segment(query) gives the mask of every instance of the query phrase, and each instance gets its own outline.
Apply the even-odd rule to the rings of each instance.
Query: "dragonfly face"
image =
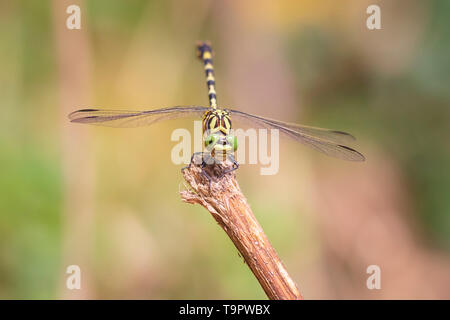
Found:
[[[205,146],[210,152],[227,153],[227,154],[233,152],[237,150],[237,141],[236,137],[231,134],[231,129],[232,125],[229,113],[227,110],[213,109],[205,112],[203,116],[203,130]]]

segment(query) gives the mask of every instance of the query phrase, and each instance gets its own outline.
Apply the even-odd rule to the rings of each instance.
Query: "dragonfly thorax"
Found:
[[[229,112],[225,110],[217,109],[213,109],[205,112],[203,116],[202,123],[203,133],[209,132],[210,133],[215,133],[219,132],[225,135],[229,135],[232,127],[232,124]]]

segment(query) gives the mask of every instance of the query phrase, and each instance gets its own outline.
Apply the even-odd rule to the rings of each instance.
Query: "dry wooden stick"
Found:
[[[259,282],[269,299],[277,300],[286,299],[284,300],[303,299],[293,280],[289,276],[285,268],[251,210],[236,180],[234,173],[230,173],[210,184],[198,165],[192,164],[190,168],[186,168],[183,172],[184,177],[192,189],[179,192],[183,201],[192,204],[199,204],[206,208],[230,238]],[[228,162],[220,164],[215,164],[212,169],[212,174],[217,176],[232,164]]]

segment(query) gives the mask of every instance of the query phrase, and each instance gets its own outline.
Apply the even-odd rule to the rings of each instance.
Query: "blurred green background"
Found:
[[[205,1],[120,1],[116,0],[52,1],[0,1],[0,168],[0,298],[17,298],[262,299],[266,296],[228,238],[203,208],[182,203],[177,191],[184,186],[179,167],[170,161],[171,133],[176,127],[194,128],[189,120],[171,121],[146,128],[118,129],[82,126],[67,122],[67,113],[88,106],[124,109],[150,109],[164,106],[208,103],[201,63],[195,58],[194,41],[208,38],[214,43],[218,104],[282,120],[349,131],[358,137],[358,149],[366,155],[366,163],[349,163],[329,158],[287,141],[281,144],[280,171],[276,176],[261,176],[256,165],[243,165],[236,175],[253,211],[306,299],[450,298],[450,144],[449,139],[450,101],[450,2],[446,0],[347,1]],[[82,290],[68,290],[65,285],[67,265],[79,265],[82,273]],[[366,29],[366,9],[371,3],[380,5],[382,30]],[[381,266],[382,290],[368,290],[366,267],[372,264]],[[81,6],[81,30],[66,29],[67,7],[73,3]]]

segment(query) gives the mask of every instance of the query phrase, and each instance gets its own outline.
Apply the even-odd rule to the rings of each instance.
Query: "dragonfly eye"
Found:
[[[233,151],[236,151],[238,147],[237,137],[232,135],[228,135],[226,138],[229,144],[233,147]]]
[[[214,146],[218,141],[220,139],[219,134],[212,134],[208,136],[205,139],[204,144],[205,142],[205,147],[209,149],[210,148]]]

